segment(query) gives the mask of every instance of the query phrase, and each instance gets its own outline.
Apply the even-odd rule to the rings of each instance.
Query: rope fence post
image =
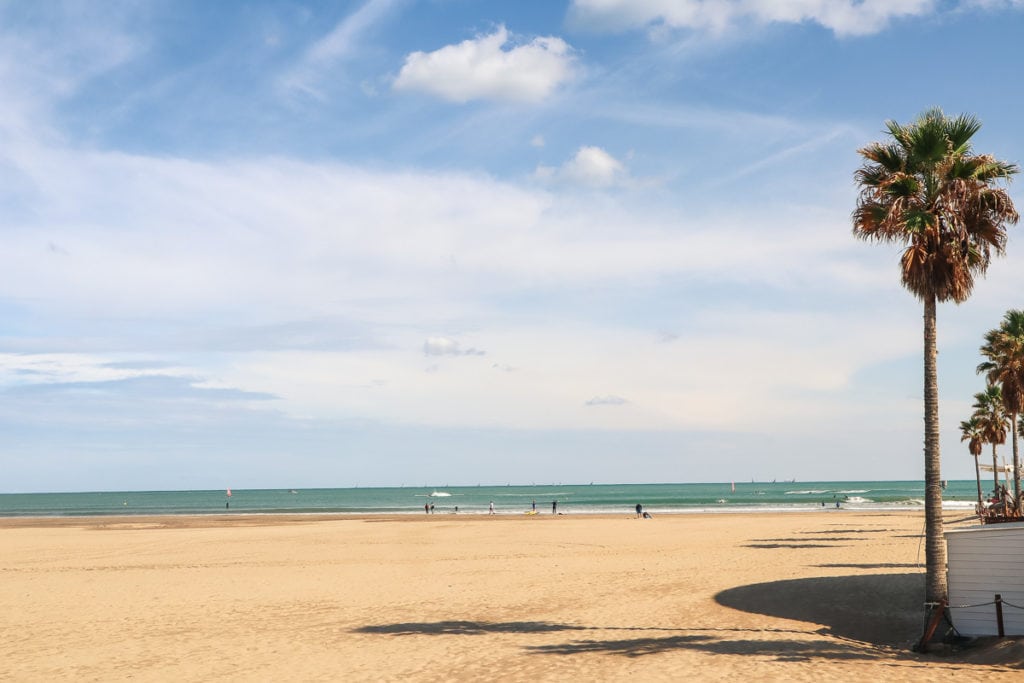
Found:
[[[1004,637],[1005,635],[1001,594],[995,594],[994,602],[996,611],[997,631],[1000,638]]]
[[[934,603],[926,603],[926,627],[921,639],[913,649],[914,651],[923,653],[927,652],[928,645],[945,613],[948,605],[947,601],[944,599]]]

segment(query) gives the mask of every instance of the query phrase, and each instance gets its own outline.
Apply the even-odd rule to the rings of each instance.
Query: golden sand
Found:
[[[631,516],[454,516],[375,518],[256,516],[0,520],[0,680],[275,681],[279,680],[530,681],[679,680],[686,678],[738,681],[919,680],[1020,680],[1024,666],[1020,640],[991,641],[967,650],[924,655],[909,652],[923,628],[922,518],[919,513],[823,513],[678,515],[639,521]]]

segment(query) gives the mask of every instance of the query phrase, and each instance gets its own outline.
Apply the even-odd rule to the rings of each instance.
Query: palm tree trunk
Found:
[[[993,442],[992,447],[993,470],[994,482],[993,496],[998,496],[1000,487],[998,475],[999,469],[997,454],[997,445]]]
[[[925,433],[924,447],[925,461],[926,586],[926,603],[945,602],[948,596],[946,574],[947,557],[943,529],[939,416],[937,369],[936,314],[936,298],[933,294],[926,297],[924,303],[924,377]]]
[[[1021,498],[1021,473],[1018,444],[1018,415],[1015,411],[1012,415],[1011,429],[1013,453],[1013,469],[1014,485],[1015,505],[1018,515],[1023,510]]]
[[[979,453],[973,453],[976,467],[976,475],[978,499],[978,508],[980,514],[983,508],[983,495],[980,477]]]

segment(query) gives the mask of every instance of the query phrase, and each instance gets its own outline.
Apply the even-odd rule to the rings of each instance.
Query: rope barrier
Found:
[[[948,605],[947,608],[950,609],[962,609],[975,608],[984,606],[995,605],[996,603],[993,599],[993,601],[975,604],[959,605]],[[1004,602],[1003,604],[1008,604]]]
[[[926,601],[924,605],[926,609],[926,618],[924,634],[914,650],[920,652],[925,652],[929,642],[934,634],[940,620],[945,620],[955,634],[961,635],[950,618],[951,610],[962,609],[970,609],[988,606],[995,606],[995,614],[998,636],[1001,638],[1005,636],[1004,619],[1003,610],[1005,606],[1020,610],[1024,610],[1022,606],[1004,600],[1001,594],[996,593],[993,600],[974,604],[950,605],[944,601]]]
[[[990,601],[976,604],[956,605],[947,605],[947,609],[966,609],[998,604],[996,600]],[[1002,605],[1018,609],[1024,610],[1024,607],[1011,603],[1004,599],[1000,601]],[[925,603],[925,606],[935,606],[940,603]]]

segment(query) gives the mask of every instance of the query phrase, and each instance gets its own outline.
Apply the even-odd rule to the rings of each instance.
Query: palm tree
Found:
[[[974,395],[975,402],[971,407],[975,410],[971,417],[978,420],[983,442],[992,445],[992,453],[994,484],[994,490],[997,494],[999,489],[997,447],[1005,443],[1007,432],[1007,414],[1000,385],[989,384],[985,390]]]
[[[999,328],[992,330],[985,335],[985,343],[980,349],[983,356],[989,359],[978,365],[977,373],[985,373],[988,382],[1001,384],[1003,400],[1011,421],[1013,460],[1014,493],[1017,513],[1024,511],[1021,499],[1021,467],[1018,442],[1019,435],[1018,418],[1024,411],[1024,310],[1010,310],[1005,315]]]
[[[961,442],[968,441],[968,448],[975,461],[978,501],[978,511],[981,512],[983,504],[983,496],[980,478],[980,472],[979,457],[982,453],[984,441],[983,435],[979,418],[973,415],[967,420],[961,421],[960,428],[962,435]]]
[[[891,141],[872,143],[858,151],[865,160],[854,176],[861,189],[852,218],[854,235],[865,240],[899,244],[904,247],[900,263],[902,284],[924,304],[924,354],[926,573],[926,601],[932,604],[947,600],[945,543],[943,538],[940,439],[936,358],[936,302],[963,302],[970,296],[976,276],[985,272],[992,254],[1003,254],[1006,242],[1006,223],[1015,223],[1019,217],[1007,192],[997,185],[1019,172],[1016,165],[972,153],[971,140],[982,124],[970,114],[949,118],[938,108],[926,111],[907,126],[890,120],[885,125]]]

